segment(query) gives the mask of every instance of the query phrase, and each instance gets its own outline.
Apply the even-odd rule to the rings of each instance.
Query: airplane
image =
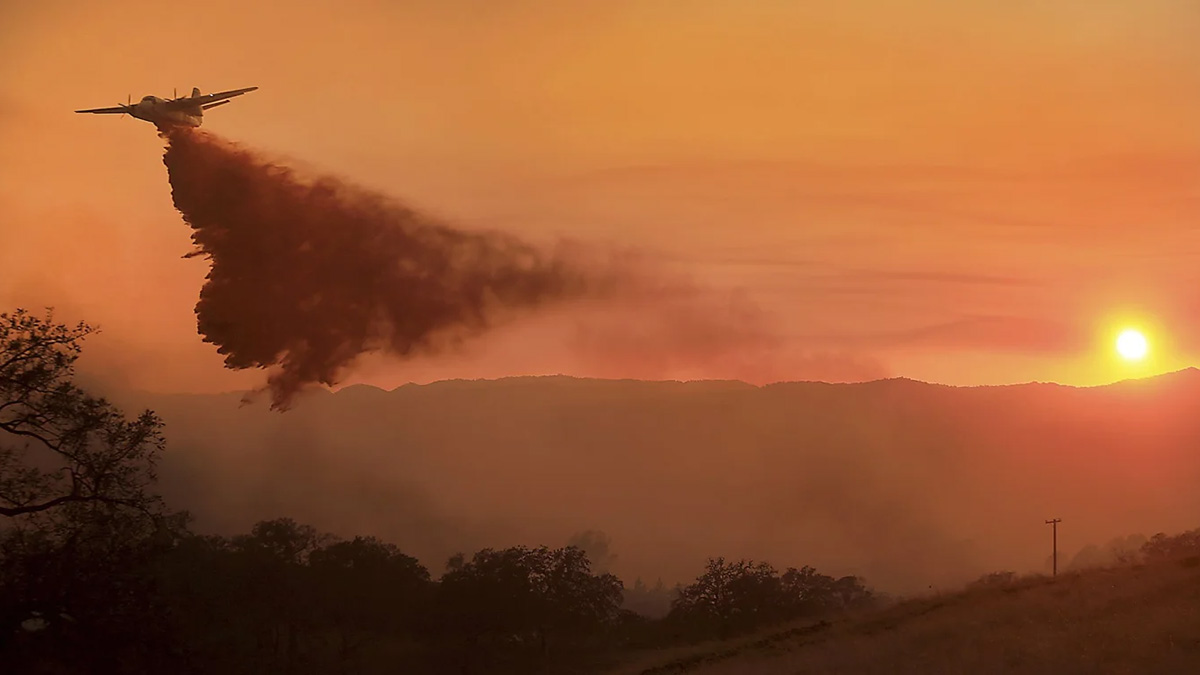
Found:
[[[76,113],[111,114],[128,114],[132,117],[153,123],[160,129],[175,126],[199,127],[203,119],[203,111],[229,103],[231,98],[255,91],[259,87],[249,87],[241,89],[202,95],[199,89],[194,87],[190,96],[165,99],[154,96],[145,96],[136,104],[132,104],[128,98],[126,104],[108,108],[77,110]]]

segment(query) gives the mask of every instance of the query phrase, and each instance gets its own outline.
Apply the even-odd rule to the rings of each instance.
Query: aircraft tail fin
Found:
[[[200,89],[197,87],[193,87],[191,95],[192,98],[197,97],[201,95]]]

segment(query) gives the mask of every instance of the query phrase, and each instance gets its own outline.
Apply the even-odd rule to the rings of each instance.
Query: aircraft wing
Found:
[[[112,114],[128,113],[128,110],[125,105],[116,107],[93,109],[80,110],[74,111],[77,113]]]
[[[198,105],[203,107],[216,102],[226,100],[258,89],[257,86],[190,97],[175,99],[167,102],[166,107],[171,110],[190,108]]]

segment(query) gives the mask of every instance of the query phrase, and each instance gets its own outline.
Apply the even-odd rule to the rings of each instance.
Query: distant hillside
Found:
[[[820,622],[810,621],[771,630],[757,636],[692,648],[666,649],[627,658],[628,663],[608,675],[799,675],[841,673],[893,675],[939,673],[1200,673],[1200,621],[1196,621],[1200,597],[1200,559],[1193,559],[1103,570],[1021,581],[1008,587],[967,591],[905,602],[889,608]]]
[[[637,576],[672,581],[695,577],[707,556],[752,557],[783,566],[810,564],[834,574],[860,574],[884,590],[903,591],[945,587],[996,569],[1048,571],[1051,536],[1045,518],[1062,517],[1059,539],[1064,561],[1075,551],[1120,535],[1189,529],[1200,524],[1200,414],[1200,370],[1089,389],[1041,384],[996,387],[954,388],[898,379],[859,384],[790,383],[756,387],[736,382],[649,382],[540,377],[403,386],[390,392],[364,386],[308,395],[290,413],[269,413],[263,404],[241,407],[238,395],[141,395],[116,397],[127,405],[147,405],[167,419],[170,446],[160,474],[169,499],[196,513],[198,530],[243,531],[256,519],[287,515],[339,534],[371,533],[386,537],[439,572],[446,557],[457,551],[522,543],[563,545],[574,532],[598,528],[611,535],[617,557],[612,570],[630,582]]]

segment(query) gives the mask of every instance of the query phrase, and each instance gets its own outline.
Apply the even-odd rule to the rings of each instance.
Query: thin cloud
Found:
[[[1093,338],[1088,332],[1068,323],[1051,319],[1014,316],[971,316],[952,321],[903,330],[860,335],[798,336],[800,340],[821,343],[839,343],[861,348],[884,349],[907,348],[986,351],[1046,354],[1067,354],[1086,348]]]
[[[1040,285],[1038,281],[1027,278],[1012,276],[956,272],[879,270],[857,270],[848,274],[859,279],[881,281],[903,281],[951,284],[1012,286],[1033,286]]]

